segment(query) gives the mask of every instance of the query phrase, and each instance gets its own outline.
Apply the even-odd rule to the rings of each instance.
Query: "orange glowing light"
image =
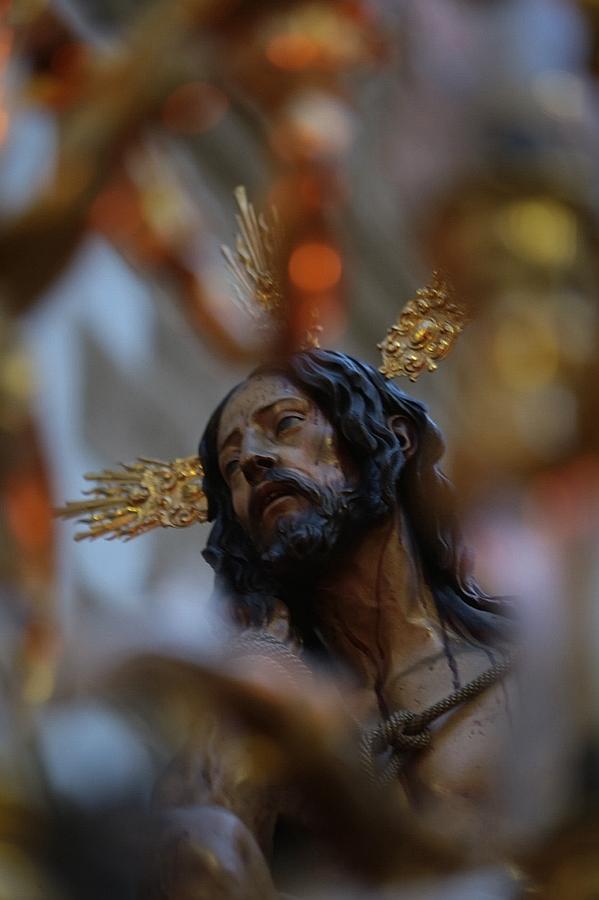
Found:
[[[55,75],[61,77],[66,78],[79,75],[86,61],[88,52],[86,47],[82,43],[76,42],[69,42],[61,45],[53,54],[51,59],[50,68]]]
[[[266,48],[266,57],[274,66],[290,71],[298,71],[314,63],[319,53],[319,45],[306,35],[295,33],[282,33],[272,37]]]
[[[37,620],[33,619],[27,623],[23,639],[23,651],[25,656],[34,659],[39,659],[43,657],[51,657],[58,648],[59,641],[57,633],[49,621]]]
[[[13,33],[11,29],[5,28],[0,32],[0,64],[4,67],[8,60],[11,52],[13,39]]]
[[[6,487],[4,499],[6,520],[14,538],[23,552],[30,553],[38,553],[50,545],[52,530],[52,520],[49,499],[45,487],[34,474],[15,476]]]
[[[140,215],[138,203],[133,189],[127,183],[120,183],[108,187],[97,196],[90,209],[90,220],[92,225],[118,239],[133,233],[140,225]]]
[[[9,120],[9,115],[6,109],[0,107],[0,143],[4,140],[8,132],[10,119]]]
[[[173,131],[184,134],[194,134],[204,132],[218,124],[227,111],[229,103],[227,96],[219,89],[209,84],[202,82],[193,82],[178,86],[166,99],[162,108],[162,120],[166,127]]]
[[[306,242],[295,248],[291,255],[289,262],[289,276],[294,285],[301,290],[308,292],[317,292],[329,290],[337,284],[341,276],[342,270],[342,265],[340,257],[336,250],[328,244],[316,242]]]
[[[13,39],[13,33],[12,29],[6,28],[0,29],[0,76],[3,76],[9,60]],[[5,88],[4,79],[0,77],[0,144],[4,141],[8,132],[10,121],[8,110],[5,103]]]

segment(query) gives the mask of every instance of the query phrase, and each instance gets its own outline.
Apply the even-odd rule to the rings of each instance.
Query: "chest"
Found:
[[[514,684],[507,676],[473,698],[464,702],[430,724],[431,739],[429,747],[404,755],[400,776],[392,782],[411,811],[427,829],[444,836],[448,831],[462,843],[479,840],[482,831],[486,838],[496,831],[502,773],[506,757],[506,746],[515,699]],[[457,648],[454,654],[433,654],[407,666],[391,671],[380,691],[358,692],[361,721],[372,725],[400,709],[419,713],[451,694],[457,681],[463,686],[490,668],[495,660],[484,652],[471,648]]]

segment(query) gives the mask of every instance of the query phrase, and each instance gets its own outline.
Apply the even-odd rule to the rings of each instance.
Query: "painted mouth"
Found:
[[[292,499],[297,499],[298,495],[297,491],[291,488],[289,484],[282,482],[274,482],[261,485],[256,489],[252,502],[251,517],[257,521],[260,521],[268,510],[272,509],[282,501]]]

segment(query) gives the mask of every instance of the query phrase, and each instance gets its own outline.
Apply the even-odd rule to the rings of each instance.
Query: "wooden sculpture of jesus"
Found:
[[[339,353],[317,349],[294,354],[284,364],[260,368],[229,394],[212,415],[199,446],[212,528],[204,555],[214,570],[218,595],[228,601],[242,627],[266,628],[281,607],[288,613],[289,635],[306,660],[315,655],[351,675],[352,690],[345,700],[365,727],[386,720],[400,709],[419,713],[480,677],[504,658],[509,623],[502,603],[487,597],[475,583],[455,512],[452,487],[437,466],[444,450],[442,436],[422,405],[402,392],[368,365]],[[430,725],[427,744],[407,757],[392,785],[432,829],[447,830],[466,846],[493,846],[495,778],[509,699],[507,682],[498,677],[472,698],[456,705]],[[278,812],[275,804],[250,804],[230,798],[226,809],[204,791],[201,802],[180,811],[179,876],[156,897],[274,897],[266,862]],[[206,842],[218,863],[211,874],[193,850]]]

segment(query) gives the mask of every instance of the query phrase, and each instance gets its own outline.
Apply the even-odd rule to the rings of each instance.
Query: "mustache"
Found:
[[[266,484],[276,484],[290,494],[294,494],[303,497],[313,504],[321,504],[328,491],[324,491],[322,487],[305,475],[289,469],[271,469],[266,474],[258,486],[253,489],[250,499],[248,512],[250,521],[255,524],[259,521],[261,500],[258,488],[262,488]]]
[[[259,524],[261,502],[258,487],[263,487],[264,484],[275,484],[283,489],[285,493],[294,494],[307,500],[313,505],[319,508],[326,515],[339,508],[340,504],[340,495],[349,495],[345,500],[341,500],[341,505],[345,505],[353,491],[345,489],[336,490],[319,484],[308,476],[290,469],[269,469],[260,483],[252,492],[248,510],[250,522],[254,524]]]

